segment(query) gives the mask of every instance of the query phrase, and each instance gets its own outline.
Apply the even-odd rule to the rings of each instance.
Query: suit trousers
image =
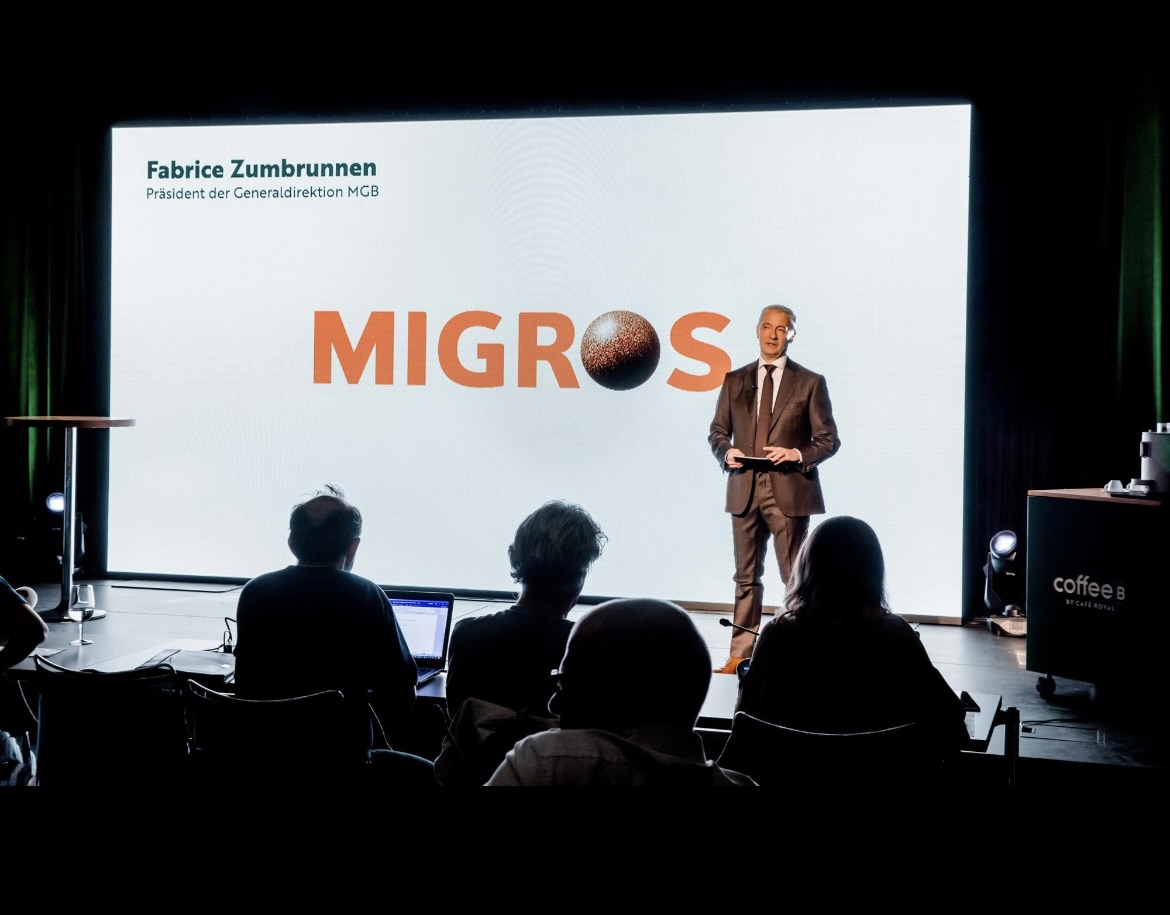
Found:
[[[809,529],[810,516],[788,516],[781,511],[775,500],[771,483],[771,472],[754,472],[752,497],[748,509],[743,515],[732,515],[735,567],[735,595],[733,623],[758,631],[761,622],[764,589],[762,580],[767,556],[766,544],[770,536],[783,583],[788,584],[797,552]],[[756,636],[737,629],[732,633],[730,655],[744,658],[752,656]]]

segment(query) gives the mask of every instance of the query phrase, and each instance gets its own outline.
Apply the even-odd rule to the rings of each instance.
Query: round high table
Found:
[[[76,434],[78,429],[105,429],[135,425],[135,419],[97,416],[8,416],[5,423],[11,427],[34,427],[61,428],[65,429],[65,464],[63,525],[61,598],[56,608],[37,611],[46,621],[57,622],[69,620],[68,611],[79,600],[73,585],[75,538],[76,500],[76,469],[77,449]],[[105,616],[105,610],[94,609],[89,619],[96,619]]]

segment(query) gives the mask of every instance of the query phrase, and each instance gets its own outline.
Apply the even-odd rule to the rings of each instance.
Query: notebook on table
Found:
[[[134,667],[144,668],[167,664],[175,668],[182,679],[194,679],[215,690],[229,689],[234,677],[235,659],[233,655],[208,647],[206,640],[174,640],[171,644],[157,646],[139,653],[151,655]],[[109,669],[124,669],[129,656],[111,660]],[[94,669],[103,669],[103,665],[94,665]]]
[[[453,593],[397,590],[389,588],[383,588],[394,610],[396,618],[418,669],[418,685],[427,682],[446,670],[448,649],[453,622],[455,599]]]

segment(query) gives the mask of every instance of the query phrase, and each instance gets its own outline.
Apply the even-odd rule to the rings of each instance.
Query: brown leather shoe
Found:
[[[723,666],[714,668],[712,672],[723,674],[736,674],[739,663],[746,659],[735,656],[729,656]]]

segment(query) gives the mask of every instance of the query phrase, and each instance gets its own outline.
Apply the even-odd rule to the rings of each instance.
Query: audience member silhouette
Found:
[[[554,688],[549,672],[560,665],[573,624],[567,617],[580,596],[589,569],[601,554],[607,538],[593,518],[578,505],[551,500],[522,520],[508,549],[512,578],[521,585],[521,593],[512,608],[459,620],[452,633],[446,681],[446,700],[452,721],[435,762],[435,775],[443,786],[482,786],[518,739],[557,724],[547,707]]]
[[[957,752],[967,737],[961,700],[932,663],[915,629],[888,608],[885,591],[885,564],[878,537],[869,524],[851,516],[837,516],[826,519],[813,529],[798,553],[784,611],[762,627],[749,667],[741,679],[736,709],[765,720],[801,730],[838,733],[874,730],[912,722],[927,728],[944,756]]]
[[[461,620],[453,627],[445,686],[448,708],[453,716],[465,699],[472,696],[514,709],[545,715],[553,687],[548,673],[561,662],[573,623],[566,618],[580,597],[588,571],[601,554],[608,538],[584,508],[561,501],[550,501],[527,516],[518,527],[508,551],[512,578],[522,586],[519,597],[510,608]]]
[[[743,774],[721,768],[708,759],[695,726],[712,677],[710,649],[686,612],[669,601],[649,599],[620,599],[604,602],[586,613],[572,630],[556,681],[557,690],[550,707],[560,718],[561,727],[525,737],[516,744],[486,784],[492,786],[748,786],[756,783]]]
[[[35,591],[29,587],[14,587],[0,576],[0,670],[6,669],[28,657],[48,636],[48,625],[34,609],[38,599]]]
[[[35,609],[38,597],[33,589],[25,586],[14,587],[0,576],[0,740],[16,741],[15,735],[25,735],[36,727],[36,719],[18,682],[3,675],[4,671],[29,657],[48,635],[48,626]],[[6,758],[4,748],[0,746],[0,761]],[[9,773],[0,773],[0,778],[16,777]]]
[[[435,785],[431,761],[376,745],[382,736],[371,700],[387,713],[406,713],[416,699],[417,669],[392,608],[381,586],[351,572],[362,533],[362,516],[337,487],[329,486],[295,507],[290,515],[288,544],[298,563],[254,578],[245,585],[238,598],[235,689],[244,698],[280,698],[333,689],[340,690],[346,698],[353,734],[355,759],[376,762],[382,771],[393,771],[402,778]],[[290,735],[290,745],[302,740],[311,748],[312,735]]]

